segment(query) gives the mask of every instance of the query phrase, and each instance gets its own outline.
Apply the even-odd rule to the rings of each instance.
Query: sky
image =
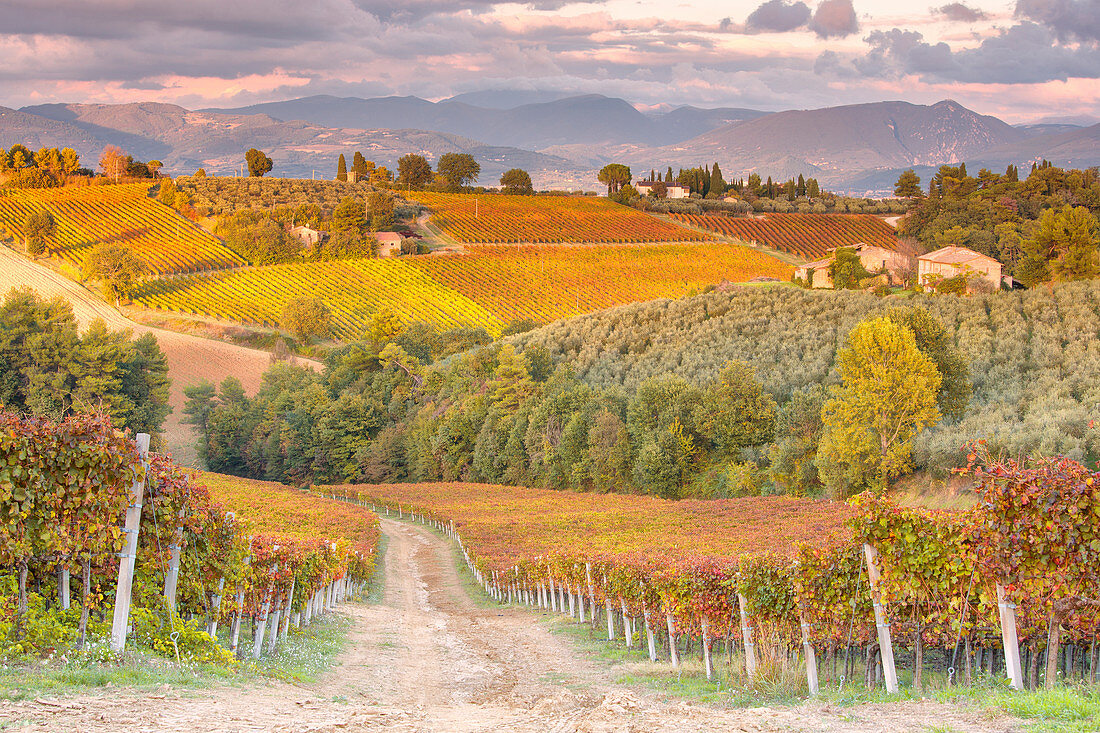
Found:
[[[228,107],[321,94],[359,96],[414,95],[433,100],[489,89],[592,93],[621,97],[644,109],[683,104],[742,107],[766,110],[801,109],[897,99],[924,104],[947,98],[1014,123],[1074,115],[1100,116],[1100,0],[974,0],[932,5],[884,0],[693,0],[533,0],[523,3],[486,0],[83,0],[0,0],[0,105],[14,107],[51,102],[118,103],[152,100],[190,107]]]

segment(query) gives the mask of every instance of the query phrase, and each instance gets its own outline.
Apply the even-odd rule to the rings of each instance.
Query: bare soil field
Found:
[[[57,699],[36,699],[0,706],[0,728],[33,731],[257,731],[312,732],[357,731],[439,732],[510,731],[541,733],[728,731],[763,732],[794,731],[858,732],[944,730],[987,733],[1021,730],[1016,721],[1005,716],[991,717],[979,710],[930,702],[871,704],[842,708],[818,701],[787,708],[720,708],[666,700],[656,694],[615,684],[613,668],[579,654],[569,642],[550,632],[546,616],[526,610],[478,606],[465,590],[450,544],[419,526],[383,519],[383,529],[388,541],[384,565],[385,596],[378,605],[347,604],[340,609],[354,620],[352,636],[336,667],[315,684],[225,685],[198,691],[161,690],[154,692],[112,690]]]
[[[171,383],[170,402],[173,409],[165,423],[164,434],[169,448],[178,462],[198,468],[192,429],[183,423],[184,388],[206,379],[218,384],[228,376],[239,378],[248,394],[253,394],[259,387],[263,373],[270,365],[270,356],[268,352],[147,326],[134,322],[77,283],[0,245],[0,296],[15,287],[30,287],[44,297],[60,296],[71,302],[76,317],[82,328],[97,318],[103,319],[111,329],[129,329],[137,336],[148,332],[155,335],[168,360]],[[319,368],[319,364],[309,361],[299,361]]]

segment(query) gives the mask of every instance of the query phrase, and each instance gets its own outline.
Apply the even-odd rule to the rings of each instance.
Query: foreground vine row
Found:
[[[17,577],[17,608],[9,619],[0,614],[0,622],[24,652],[34,650],[35,639],[24,639],[29,588],[54,588],[50,605],[62,611],[79,606],[79,628],[54,630],[53,648],[63,647],[70,633],[76,645],[105,632],[106,598],[114,604],[111,645],[119,652],[126,645],[128,621],[133,620],[133,634],[146,635],[156,651],[166,652],[169,637],[178,657],[180,634],[196,640],[197,661],[217,661],[227,653],[211,644],[220,623],[229,623],[228,651],[246,653],[237,647],[243,618],[254,619],[252,656],[256,658],[289,631],[290,624],[303,625],[364,583],[373,571],[378,535],[378,517],[367,510],[311,497],[283,486],[208,475],[203,479],[173,463],[169,456],[148,453],[148,436],[131,437],[115,429],[104,415],[73,415],[60,422],[0,412],[0,573]],[[70,576],[80,577],[80,600],[70,599]]]
[[[655,636],[667,633],[670,658],[676,664],[678,641],[687,636],[701,640],[710,677],[710,650],[716,641],[740,645],[750,677],[761,668],[793,664],[797,649],[814,693],[819,672],[830,682],[853,677],[856,657],[863,657],[868,684],[878,664],[888,688],[897,688],[893,644],[900,644],[913,654],[913,687],[921,687],[927,649],[940,654],[940,669],[956,682],[970,681],[980,665],[994,673],[994,659],[1014,686],[1037,685],[1043,658],[1048,685],[1069,674],[1095,677],[1097,635],[1100,628],[1100,577],[1093,571],[1100,556],[1100,476],[1061,458],[1030,468],[1014,463],[995,463],[973,471],[983,503],[966,513],[930,512],[900,507],[885,498],[864,494],[847,504],[786,498],[735,499],[706,502],[669,502],[649,497],[587,494],[471,484],[364,485],[314,488],[318,494],[371,504],[392,513],[421,515],[460,540],[474,570],[492,595],[594,619],[603,615],[610,637],[648,643],[651,658],[656,658]]]

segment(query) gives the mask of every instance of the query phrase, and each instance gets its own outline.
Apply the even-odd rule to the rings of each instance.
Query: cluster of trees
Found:
[[[899,233],[919,240],[928,250],[950,245],[964,246],[1001,261],[1016,278],[1029,285],[1039,282],[1095,277],[1098,273],[1097,246],[1100,242],[1100,229],[1096,217],[1100,212],[1100,174],[1096,169],[1064,170],[1045,161],[1034,165],[1026,178],[1021,180],[1018,168],[1010,165],[1002,175],[983,168],[974,177],[969,174],[964,163],[957,166],[941,166],[923,190],[920,178],[911,169],[901,174],[894,193],[910,201],[910,212],[899,224]]]
[[[331,217],[333,211],[347,196],[365,199],[374,188],[368,184],[305,179],[212,177],[194,175],[177,177],[173,183],[177,194],[184,193],[197,213],[204,216],[217,216],[244,209],[264,209],[282,223],[305,224],[318,228]],[[399,210],[399,219],[417,215],[418,208],[405,204],[409,211]]]
[[[42,147],[35,153],[22,144],[17,144],[6,150],[0,147],[0,182],[9,187],[26,188],[38,188],[64,185],[71,176],[91,173],[81,168],[79,155],[70,148]]]
[[[9,291],[0,305],[0,406],[15,412],[26,412],[57,420],[75,412],[104,410],[117,427],[158,435],[171,408],[168,403],[169,382],[167,361],[154,336],[147,334],[132,340],[130,332],[109,330],[102,321],[95,321],[81,334],[71,306],[62,299],[43,300],[33,291],[26,289]]]
[[[883,311],[881,300],[858,293],[810,293],[786,288],[730,295],[715,293],[672,303],[644,304],[527,332],[528,324],[511,328],[522,335],[440,360],[452,348],[440,348],[440,335],[424,323],[404,325],[389,316],[376,319],[366,340],[331,353],[323,374],[279,364],[268,374],[257,398],[246,399],[233,384],[195,394],[188,413],[203,415],[201,449],[211,469],[283,481],[396,481],[465,480],[603,491],[641,491],[670,497],[739,495],[772,492],[846,494],[890,481],[914,467],[949,468],[957,457],[952,450],[929,461],[929,436],[946,426],[957,428],[970,412],[971,388],[966,354],[956,350],[953,330],[921,307]],[[991,371],[1000,377],[1021,365],[1014,361]],[[990,411],[988,393],[976,409]]]
[[[393,181],[393,173],[384,166],[378,166],[372,161],[367,160],[359,151],[355,151],[351,170],[354,175],[356,182],[368,183],[377,186],[383,186]],[[338,159],[336,180],[345,182],[349,180],[347,163],[344,155],[340,154]]]
[[[434,173],[431,165],[424,156],[416,154],[408,154],[398,159],[398,168],[397,183],[406,188],[417,189],[429,188],[444,191],[457,191],[468,187],[477,181],[481,171],[480,166],[471,154],[451,152],[439,156]]]
[[[255,265],[268,265],[310,259],[316,261],[374,256],[376,241],[371,234],[393,224],[394,200],[387,192],[370,192],[365,202],[360,198],[345,197],[327,217],[317,205],[303,205],[294,208],[284,207],[271,211],[260,209],[240,209],[219,217],[213,232],[225,241],[228,246]],[[325,233],[321,241],[307,251],[303,241],[289,232],[291,226],[305,224]]]
[[[100,156],[99,167],[102,175],[119,183],[123,178],[132,179],[146,179],[157,178],[163,163],[157,159],[144,162],[136,159],[118,146],[108,145]]]

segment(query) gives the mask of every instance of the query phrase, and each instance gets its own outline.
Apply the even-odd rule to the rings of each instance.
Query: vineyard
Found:
[[[673,219],[729,237],[748,242],[752,241],[811,260],[823,257],[832,249],[864,243],[892,250],[897,248],[896,231],[881,218],[871,215],[776,213],[766,215],[762,218],[746,218],[716,215],[670,214]]]
[[[311,497],[281,485],[211,476],[202,480],[173,463],[167,456],[148,453],[148,435],[132,439],[115,430],[102,415],[74,415],[59,423],[0,412],[0,567],[17,578],[17,598],[5,598],[0,623],[9,650],[42,653],[43,642],[53,649],[85,645],[85,639],[109,635],[112,649],[120,653],[130,638],[153,652],[193,662],[232,663],[234,656],[258,658],[296,627],[301,627],[359,589],[372,574],[379,532],[377,516],[365,509]],[[254,622],[250,654],[241,646],[241,624],[246,617]],[[71,599],[70,578],[73,573],[83,580],[80,600]],[[45,592],[52,589],[46,603],[28,603],[28,596]],[[46,624],[52,629],[45,639],[38,630]]]
[[[790,498],[757,498],[699,502],[669,502],[651,497],[600,495],[470,484],[427,484],[319,487],[316,494],[368,503],[387,514],[419,516],[457,539],[477,577],[495,598],[568,613],[579,620],[605,618],[608,638],[648,647],[652,661],[666,629],[669,660],[676,666],[680,639],[700,639],[709,680],[713,675],[712,646],[738,644],[749,678],[761,669],[804,665],[811,694],[821,682],[842,686],[858,674],[870,688],[879,674],[891,693],[898,689],[894,644],[911,651],[913,688],[921,690],[926,655],[934,650],[950,682],[970,684],[977,676],[1005,674],[1016,689],[1040,684],[1040,658],[1046,685],[1074,677],[1095,680],[1097,635],[1100,631],[1100,579],[1094,571],[1100,552],[1100,476],[1066,459],[1047,459],[1030,468],[1011,462],[969,467],[983,501],[971,511],[952,513],[906,509],[881,496],[860,495],[850,505]]]
[[[353,340],[359,338],[373,314],[383,307],[388,307],[408,321],[422,320],[445,328],[457,326],[483,326],[492,333],[499,333],[500,321],[479,304],[439,283],[408,263],[408,258],[393,259],[387,258],[275,265],[267,267],[145,282],[134,291],[132,299],[148,307],[274,327],[278,327],[283,306],[291,299],[304,295],[320,297],[331,309],[334,334],[339,338]]]
[[[148,185],[139,183],[110,186],[5,190],[0,193],[0,233],[14,238],[18,247],[22,245],[24,223],[29,213],[46,210],[51,213],[56,223],[56,233],[45,238],[49,253],[80,268],[93,246],[102,243],[124,243],[145,263],[152,274],[192,273],[247,264],[244,259],[223,245],[217,238],[148,196]]]
[[[527,196],[448,194],[411,191],[407,196],[428,208],[432,213],[432,220],[445,234],[462,243],[503,244],[630,243],[700,241],[711,239],[708,235],[654,217],[603,198],[567,196]]]
[[[712,243],[609,247],[546,246],[538,247],[474,247],[462,254],[291,264],[146,282],[134,291],[134,300],[148,307],[277,327],[283,304],[300,295],[317,295],[332,309],[335,335],[348,340],[358,338],[374,312],[387,306],[407,322],[421,320],[446,328],[457,326],[483,326],[491,333],[499,333],[501,324],[520,317],[545,322],[622,304],[664,297],[676,298],[725,280],[744,281],[760,275],[788,279],[792,268],[776,259],[737,244]]]

